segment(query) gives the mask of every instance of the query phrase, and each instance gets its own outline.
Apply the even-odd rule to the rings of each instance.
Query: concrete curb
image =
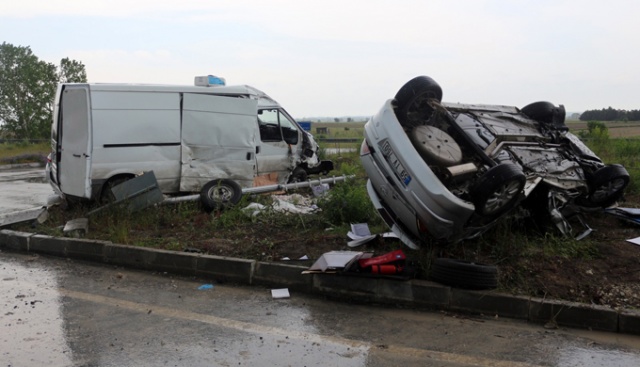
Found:
[[[504,317],[525,320],[536,323],[621,333],[640,335],[640,310],[627,310],[617,311],[606,307],[553,300],[522,297],[490,291],[471,291],[452,288],[428,281],[420,280],[403,281],[399,280],[339,274],[301,274],[307,267],[234,258],[160,250],[115,244],[107,241],[53,237],[9,230],[0,230],[0,251],[32,252],[55,256],[86,260],[128,267],[215,279],[216,281],[284,288],[341,299],[402,305],[496,317]]]

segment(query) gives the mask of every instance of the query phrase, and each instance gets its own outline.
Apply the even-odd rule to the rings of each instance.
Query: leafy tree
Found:
[[[71,60],[68,58],[62,58],[60,65],[59,78],[59,83],[87,83],[87,77],[85,67],[83,63],[75,60]]]
[[[17,139],[43,139],[49,136],[52,118],[53,104],[57,83],[62,82],[86,82],[86,72],[82,63],[68,58],[62,59],[59,72],[56,65],[39,59],[29,47],[15,46],[4,41],[0,46],[0,119],[1,129],[11,137]]]

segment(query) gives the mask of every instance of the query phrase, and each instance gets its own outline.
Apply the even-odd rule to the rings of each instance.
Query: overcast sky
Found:
[[[534,101],[545,100],[564,105],[569,112],[603,108],[640,109],[640,0],[539,0],[535,1],[513,0],[325,0],[321,1],[281,0],[262,1],[160,0],[0,0],[0,41],[19,46],[29,46],[39,58],[56,64],[65,56],[85,63],[89,81],[164,84],[192,84],[194,76],[212,74],[226,78],[228,84],[249,84],[262,90],[277,100],[295,117],[371,115],[407,81],[417,75],[429,75],[443,87],[445,101],[523,106]]]

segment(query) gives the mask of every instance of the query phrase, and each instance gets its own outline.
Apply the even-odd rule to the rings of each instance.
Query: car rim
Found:
[[[602,185],[595,190],[592,197],[594,201],[598,202],[606,199],[610,197],[615,194],[623,188],[625,184],[625,179],[619,178],[608,182]]]
[[[512,181],[505,184],[498,188],[487,200],[485,204],[485,208],[484,212],[487,214],[493,213],[501,209],[506,205],[519,193],[520,189],[520,185],[519,181]]]

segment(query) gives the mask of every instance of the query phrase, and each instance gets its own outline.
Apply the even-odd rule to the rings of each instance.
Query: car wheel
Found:
[[[496,266],[476,263],[467,261],[445,258],[438,258],[433,261],[431,269],[431,279],[442,284],[460,288],[473,289],[493,289],[497,287],[498,281],[498,272]]]
[[[293,171],[289,178],[287,182],[290,183],[303,182],[308,180],[308,176],[306,171],[302,168],[300,167],[296,167]]]
[[[621,165],[616,164],[603,167],[594,172],[588,181],[590,189],[589,199],[587,200],[588,206],[597,207],[607,207],[615,203],[622,195],[624,190],[629,183],[630,177],[626,169]]]
[[[425,76],[418,76],[402,86],[395,96],[396,106],[396,114],[401,125],[409,128],[421,125],[433,115],[433,109],[429,104],[429,100],[436,99],[439,103],[442,99],[442,89],[432,78]]]
[[[470,191],[471,199],[476,208],[476,212],[481,215],[494,217],[507,211],[515,205],[525,184],[525,176],[520,168],[513,164],[505,163],[490,168],[478,181]]]
[[[552,103],[544,101],[532,103],[522,108],[521,112],[533,120],[547,124],[550,124],[555,127],[568,130],[564,124],[566,114],[564,106],[556,106]]]
[[[201,202],[205,210],[210,211],[218,209],[224,209],[232,206],[238,203],[242,196],[242,189],[237,182],[227,179],[217,179],[209,182],[203,186],[200,195]]]

